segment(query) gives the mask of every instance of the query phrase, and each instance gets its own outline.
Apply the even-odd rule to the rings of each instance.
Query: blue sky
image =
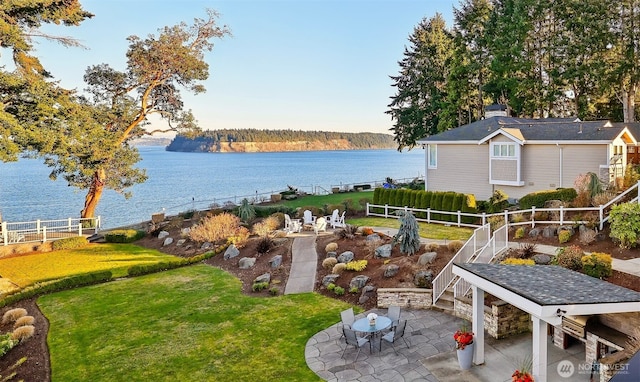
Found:
[[[174,25],[182,21],[191,24],[194,18],[206,18],[206,7],[220,12],[219,23],[228,25],[234,35],[216,41],[213,51],[207,54],[211,77],[204,83],[208,92],[193,96],[183,91],[186,107],[192,109],[203,129],[242,128],[310,130],[389,133],[393,123],[385,111],[394,91],[389,75],[397,75],[408,37],[422,18],[441,13],[451,26],[453,5],[458,5],[458,0],[243,0],[221,1],[181,0],[83,0],[83,7],[96,15],[78,27],[47,28],[47,32],[76,38],[89,49],[69,48],[41,41],[36,45],[37,53],[45,65],[65,87],[83,89],[82,76],[88,66],[106,63],[118,70],[124,70],[127,36],[157,34],[158,28]]]

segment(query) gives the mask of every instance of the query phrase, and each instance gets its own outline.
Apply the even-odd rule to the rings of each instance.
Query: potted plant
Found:
[[[464,370],[470,369],[472,364],[473,358],[473,344],[474,334],[469,331],[467,326],[463,325],[460,330],[456,331],[453,336],[454,340],[455,340],[458,359],[460,367]]]
[[[534,379],[530,372],[532,365],[532,357],[528,356],[521,362],[520,367],[517,367],[515,371],[512,375],[512,382],[534,382]]]

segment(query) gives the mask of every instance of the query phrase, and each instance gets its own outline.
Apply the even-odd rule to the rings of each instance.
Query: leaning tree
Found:
[[[92,66],[87,69],[84,79],[88,85],[85,96],[78,97],[74,110],[75,115],[80,115],[84,123],[67,123],[65,134],[54,134],[58,139],[50,147],[46,155],[46,163],[53,168],[51,175],[54,179],[61,175],[71,186],[88,190],[80,217],[93,217],[97,206],[105,189],[111,189],[129,196],[127,188],[146,180],[145,170],[133,167],[140,159],[137,149],[129,144],[132,139],[160,132],[174,131],[183,134],[195,133],[199,129],[191,111],[184,108],[180,87],[195,94],[206,91],[201,82],[208,78],[209,67],[205,60],[205,52],[213,50],[213,38],[222,38],[230,33],[227,27],[217,25],[218,13],[209,9],[207,19],[195,19],[193,26],[182,23],[175,26],[160,28],[158,36],[150,35],[144,39],[130,35],[126,69],[120,72],[106,64]],[[151,116],[157,116],[158,120],[149,129]]]

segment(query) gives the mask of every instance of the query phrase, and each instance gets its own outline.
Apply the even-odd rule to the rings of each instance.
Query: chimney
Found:
[[[495,104],[491,104],[493,105],[486,106],[485,109],[485,118],[490,118],[496,116],[504,116],[504,117],[508,116],[507,113],[507,108],[505,105]]]

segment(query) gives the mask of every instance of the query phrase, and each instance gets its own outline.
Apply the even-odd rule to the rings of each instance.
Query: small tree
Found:
[[[254,218],[255,218],[256,214],[254,206],[250,204],[247,198],[244,198],[241,202],[241,203],[238,209],[238,215],[243,222],[247,223]]]
[[[400,249],[401,253],[411,255],[415,254],[420,249],[420,240],[418,223],[414,215],[408,211],[400,210],[395,213],[400,216],[400,227],[397,234],[394,236],[392,244],[396,245],[399,241],[400,245]]]
[[[637,244],[640,233],[640,204],[636,203],[624,203],[612,207],[610,214],[610,237],[611,237],[619,241],[619,246],[624,249],[635,247]]]

